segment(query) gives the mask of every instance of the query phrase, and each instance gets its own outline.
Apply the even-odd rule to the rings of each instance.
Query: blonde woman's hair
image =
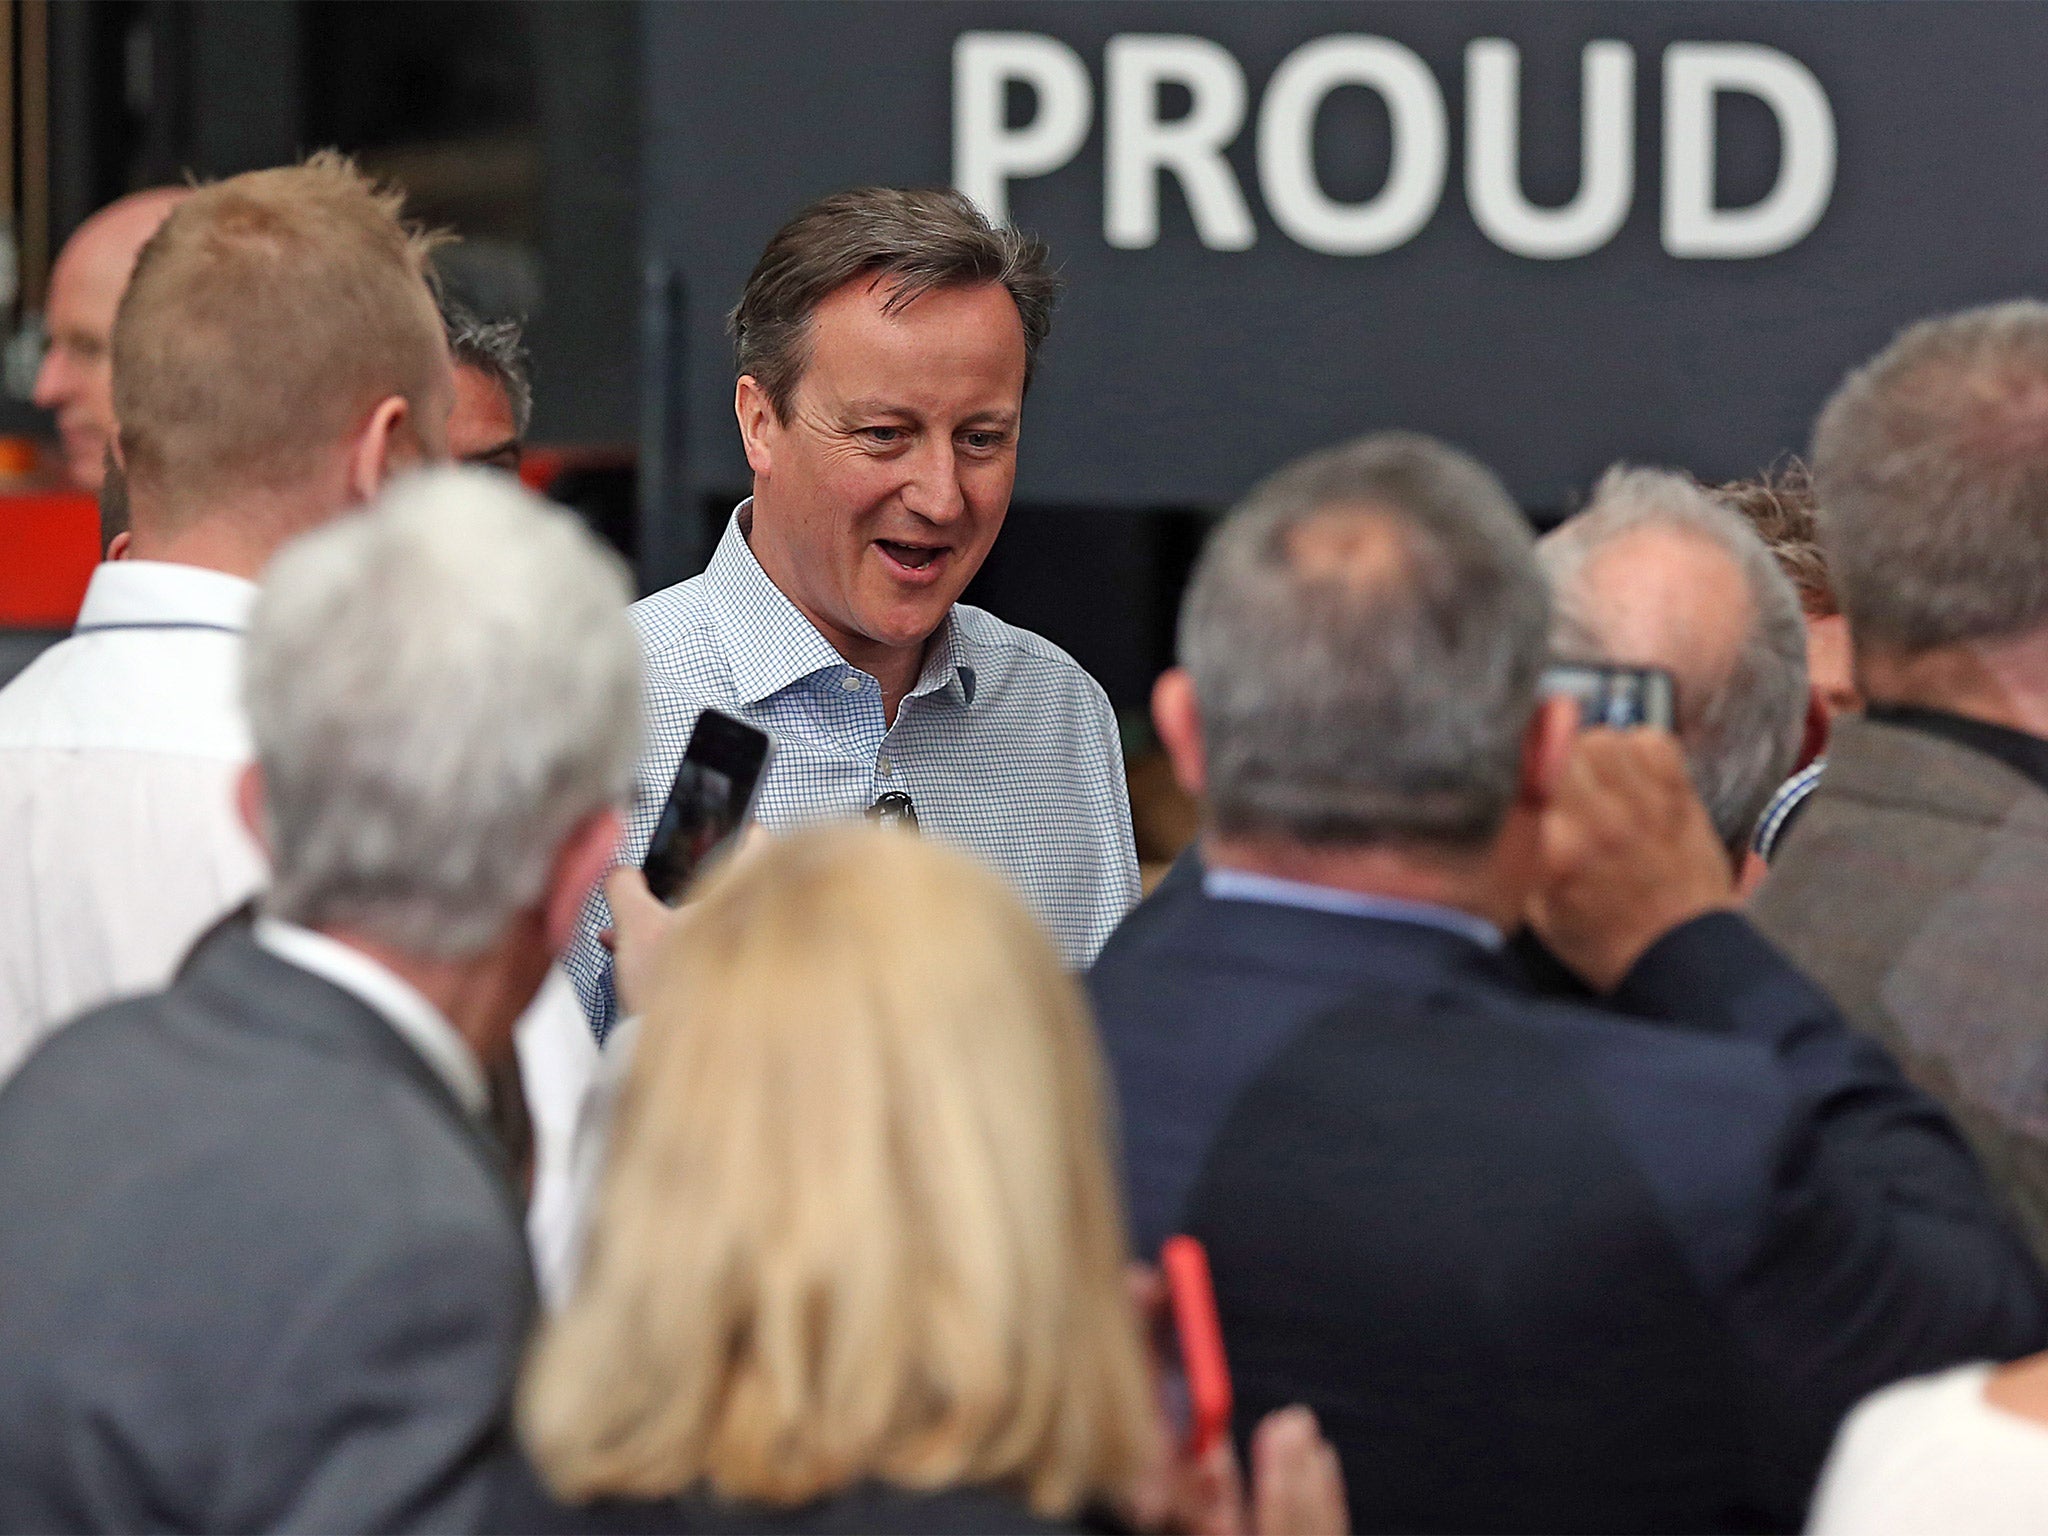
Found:
[[[407,428],[435,457],[444,451],[450,365],[427,262],[438,239],[401,220],[401,195],[377,187],[341,154],[322,150],[298,165],[255,171],[201,187],[178,206],[143,249],[117,314],[112,340],[114,401],[127,483],[147,496],[136,505],[173,528],[202,515],[214,498],[255,489],[291,489],[386,397],[403,396],[410,406]]]
[[[996,876],[959,855],[905,833],[841,826],[795,834],[711,879],[694,919],[662,958],[620,1114],[595,1231],[577,1295],[537,1342],[521,1389],[520,1427],[542,1475],[562,1498],[659,1498],[706,1485],[727,1499],[791,1507],[873,1478],[911,1489],[1001,1486],[1050,1517],[1125,1488],[1148,1450],[1154,1426],[1137,1319],[1124,1284],[1125,1241],[1110,1172],[1099,1059],[1082,996],[1041,931]]]

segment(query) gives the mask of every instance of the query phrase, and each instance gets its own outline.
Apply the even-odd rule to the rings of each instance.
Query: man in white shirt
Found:
[[[110,998],[161,986],[197,936],[262,883],[263,860],[235,819],[231,784],[250,751],[236,696],[242,631],[259,573],[281,543],[373,495],[391,471],[442,456],[453,383],[437,310],[424,278],[428,246],[398,223],[396,207],[336,156],[251,174],[204,188],[179,204],[136,266],[113,329],[114,391],[132,524],[126,559],[96,571],[74,636],[43,655],[0,694],[0,844],[15,854],[0,864],[0,1076],[57,1023]]]
[[[445,468],[399,482],[367,513],[313,532],[277,557],[248,619],[244,696],[256,760],[237,782],[242,816],[267,847],[272,871],[255,924],[221,924],[164,991],[100,1008],[43,1043],[0,1096],[0,1530],[477,1530],[534,1306],[532,1273],[503,1156],[485,1126],[489,1076],[510,1066],[515,1023],[547,978],[615,844],[639,746],[639,663],[623,568],[572,518],[497,474]]]
[[[399,221],[397,198],[377,191],[341,158],[318,155],[302,166],[248,174],[191,193],[138,263],[114,329],[114,389],[133,524],[124,559],[97,569],[73,636],[44,654],[0,694],[0,845],[15,855],[0,862],[0,1082],[47,1032],[91,1006],[163,986],[199,935],[255,893],[266,879],[265,861],[234,813],[232,784],[251,753],[237,692],[245,623],[258,575],[283,542],[367,500],[394,470],[444,457],[453,386],[441,317],[424,280],[429,243]],[[547,1271],[570,1226],[562,1159],[597,1052],[566,976],[555,971],[520,1033],[520,1066],[537,1133],[534,1232]]]
[[[106,563],[96,571],[74,636],[46,653],[0,694],[0,839],[14,854],[0,865],[0,1076],[51,1027],[108,998],[148,990],[166,980],[204,926],[247,899],[263,883],[262,855],[234,819],[232,781],[251,754],[237,691],[243,627],[257,588],[244,577],[196,566],[141,561]]]

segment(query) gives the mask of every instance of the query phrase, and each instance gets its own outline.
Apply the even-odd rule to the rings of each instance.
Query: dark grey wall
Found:
[[[412,186],[415,211],[497,248],[470,261],[511,277],[488,286],[533,299],[528,316],[536,376],[535,434],[541,441],[630,445],[637,433],[636,308],[641,239],[639,13],[632,0],[546,0],[459,4],[388,0],[98,0],[52,7],[52,191],[54,234],[59,242],[91,211],[127,191],[194,173],[206,178],[286,162],[309,149],[333,143]]]
[[[536,368],[535,435],[545,441],[632,443],[638,428],[637,304],[641,233],[639,16],[628,0],[560,0],[531,7],[540,106],[539,127],[543,174],[541,237],[545,302],[529,334]]]

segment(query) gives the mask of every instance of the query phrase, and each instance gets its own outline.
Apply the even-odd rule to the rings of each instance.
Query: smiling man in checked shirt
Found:
[[[921,831],[962,845],[1007,875],[1057,940],[1070,966],[1084,967],[1138,896],[1138,876],[1116,722],[1102,689],[1059,647],[957,601],[998,537],[1012,493],[1023,398],[1058,288],[1041,243],[991,226],[958,193],[867,188],[830,196],[798,214],[770,240],[732,317],[738,373],[735,408],[754,482],[703,574],[644,600],[633,609],[647,655],[650,744],[622,857],[638,864],[699,711],[712,706],[770,732],[778,747],[756,809],[769,829],[863,813],[885,794],[907,797]],[[570,967],[601,1037],[616,1014],[609,958],[595,937],[608,915],[596,902]],[[944,959],[944,934],[905,934],[904,960]]]

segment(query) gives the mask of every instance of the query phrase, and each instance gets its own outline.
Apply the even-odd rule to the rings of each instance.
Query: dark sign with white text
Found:
[[[1088,506],[1222,506],[1291,455],[1378,427],[1405,426],[1444,435],[1496,466],[1531,507],[1562,507],[1620,457],[1733,477],[1805,445],[1814,411],[1843,372],[1918,315],[2048,288],[2048,121],[2038,83],[2048,59],[2048,6],[1937,3],[1819,4],[769,3],[702,3],[647,7],[647,239],[687,284],[687,475],[693,489],[744,485],[722,323],[767,235],[809,198],[852,183],[950,184],[1050,242],[1069,283],[1027,412],[1018,498]]]

